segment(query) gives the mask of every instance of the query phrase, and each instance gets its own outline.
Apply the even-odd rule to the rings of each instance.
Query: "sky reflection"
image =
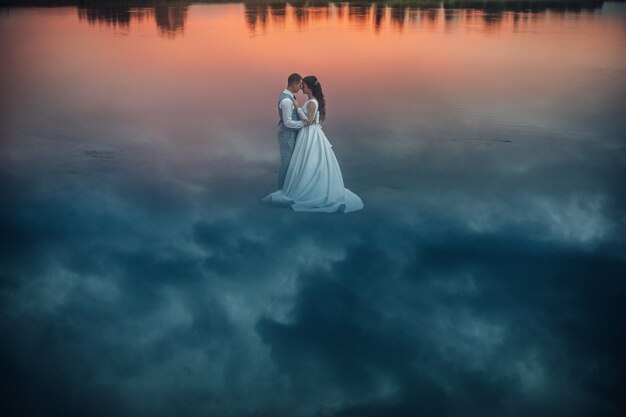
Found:
[[[619,416],[626,408],[619,383],[626,370],[623,326],[626,260],[625,135],[626,71],[624,3],[498,3],[495,10],[467,3],[429,9],[426,5],[391,8],[386,3],[316,4],[277,3],[201,4],[178,2],[117,8],[86,2],[69,8],[13,8],[0,16],[0,326],[1,415],[266,416]],[[362,197],[366,209],[345,216],[298,213],[260,203],[275,184],[278,166],[274,100],[291,70],[320,76],[328,98],[328,122],[323,126],[339,159],[347,186]],[[484,17],[502,11],[495,24]]]

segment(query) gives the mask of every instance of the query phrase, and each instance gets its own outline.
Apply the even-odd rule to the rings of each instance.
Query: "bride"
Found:
[[[303,78],[302,90],[309,98],[303,103],[302,108],[298,107],[298,100],[293,100],[301,119],[307,124],[298,132],[294,151],[286,175],[283,188],[264,197],[262,201],[282,205],[290,205],[294,211],[327,212],[350,212],[362,209],[364,205],[362,201],[356,194],[345,188],[339,165],[333,151],[332,146],[326,137],[319,123],[325,119],[325,101],[320,82],[315,76],[308,76]]]

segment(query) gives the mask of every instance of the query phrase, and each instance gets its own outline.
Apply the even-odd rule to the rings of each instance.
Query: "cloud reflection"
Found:
[[[430,209],[418,200],[392,216],[375,208],[353,217],[303,215],[269,207],[233,205],[233,200],[214,201],[214,183],[199,189],[172,180],[176,171],[164,171],[161,178],[136,178],[132,187],[109,184],[100,189],[71,189],[54,197],[29,193],[7,198],[14,189],[31,190],[36,179],[4,177],[2,224],[2,280],[4,385],[10,388],[4,403],[30,416],[50,409],[65,414],[126,414],[329,416],[438,414],[443,415],[536,415],[548,410],[567,415],[614,414],[624,405],[617,395],[626,341],[614,318],[624,316],[624,235],[576,230],[589,214],[602,215],[602,200],[573,200],[553,192],[551,198],[508,212],[492,203],[481,208],[492,227],[476,231],[470,207],[481,199],[466,193],[468,211]],[[549,230],[528,228],[535,221],[558,228],[551,239]],[[518,187],[498,196],[501,201],[515,201]],[[529,174],[524,188],[530,192],[535,179]],[[162,204],[162,194],[174,199],[175,205]],[[425,170],[437,171],[436,160]],[[262,187],[257,180],[249,188]],[[138,197],[132,189],[144,189]]]

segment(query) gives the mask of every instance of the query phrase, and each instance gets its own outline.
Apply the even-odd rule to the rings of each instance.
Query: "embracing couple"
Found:
[[[356,194],[345,188],[340,168],[329,141],[322,130],[320,123],[325,117],[325,101],[320,82],[315,76],[302,77],[295,73],[288,77],[287,88],[279,95],[278,104],[279,121],[278,128],[278,138],[281,160],[278,183],[278,190],[264,197],[262,201],[289,206],[295,211],[328,212],[349,212],[361,209],[364,205],[362,201]],[[301,90],[309,98],[300,106],[294,94]]]

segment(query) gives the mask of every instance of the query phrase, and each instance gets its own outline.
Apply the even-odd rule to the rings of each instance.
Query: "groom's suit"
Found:
[[[278,179],[278,189],[282,189],[287,171],[295,146],[295,142],[298,132],[305,124],[299,119],[297,111],[292,101],[294,95],[289,90],[285,89],[280,95],[278,101],[278,108],[279,118],[277,138],[278,140],[281,159],[281,164]]]

